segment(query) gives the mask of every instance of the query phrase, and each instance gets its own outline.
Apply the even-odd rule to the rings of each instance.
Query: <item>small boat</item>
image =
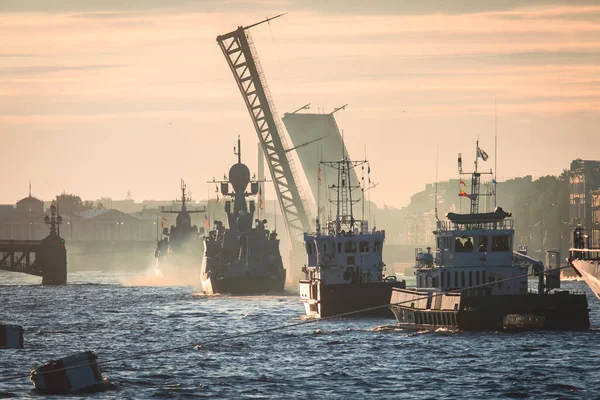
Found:
[[[480,194],[480,176],[490,173],[478,173],[476,160],[475,171],[471,174],[471,195],[461,191],[460,195],[470,198],[470,214],[449,213],[447,222],[438,220],[435,235],[437,247],[436,251],[417,249],[415,267],[417,287],[409,289],[394,289],[391,296],[390,306],[395,315],[399,325],[406,328],[429,329],[441,327],[453,330],[467,331],[529,329],[550,329],[581,330],[589,328],[589,309],[585,294],[560,290],[560,269],[544,267],[543,263],[527,255],[526,251],[513,251],[514,241],[513,221],[510,214],[499,207],[492,213],[479,213],[479,195],[495,196],[495,192]],[[528,289],[529,268],[538,279],[537,293]],[[459,173],[462,174],[462,156],[458,154]],[[477,143],[476,159],[483,156]]]
[[[177,214],[175,225],[168,228],[164,226],[165,217],[162,218],[162,239],[157,239],[157,247],[155,251],[156,267],[161,274],[166,273],[174,275],[187,269],[195,269],[199,272],[201,267],[204,248],[202,238],[203,228],[199,229],[196,225],[192,225],[191,214],[205,212],[205,210],[189,210],[187,204],[190,199],[186,194],[186,183],[181,179],[181,201],[181,206],[180,210],[161,210],[161,214]]]
[[[364,317],[370,316],[394,318],[387,306],[393,288],[405,288],[405,282],[397,280],[395,276],[386,276],[382,256],[385,237],[385,231],[374,228],[371,231],[367,220],[355,220],[352,206],[360,200],[352,193],[361,188],[358,182],[351,182],[351,172],[354,168],[364,165],[367,161],[351,161],[344,155],[340,161],[326,162],[319,163],[318,172],[323,168],[331,168],[337,171],[337,183],[330,186],[330,201],[336,208],[336,218],[326,223],[324,230],[316,218],[316,232],[303,234],[308,263],[302,268],[306,278],[299,281],[300,299],[305,307],[306,316],[322,318],[364,310],[364,312],[348,315]]]

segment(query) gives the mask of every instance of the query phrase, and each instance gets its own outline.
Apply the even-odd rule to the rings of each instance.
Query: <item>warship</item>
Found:
[[[200,268],[202,262],[203,250],[203,243],[201,235],[203,234],[204,228],[199,229],[196,225],[192,225],[191,214],[196,213],[202,213],[206,210],[188,210],[187,203],[190,199],[186,194],[186,183],[181,179],[181,198],[177,201],[181,203],[181,210],[169,210],[161,209],[161,214],[177,214],[175,226],[171,225],[170,229],[164,226],[165,216],[162,217],[162,232],[163,238],[159,240],[157,236],[157,247],[155,251],[156,265],[156,269],[162,273],[167,271],[171,272],[183,268]]]
[[[488,174],[494,177],[492,171],[483,173],[477,171],[477,158],[487,159],[487,154],[480,149],[478,142],[474,173],[462,173],[462,156],[458,154],[459,175],[471,175],[471,195],[461,191],[459,195],[470,198],[470,214],[447,213],[447,221],[437,220],[435,234],[437,249],[433,255],[430,248],[416,250],[416,287],[409,289],[393,289],[390,306],[400,326],[405,328],[428,329],[445,328],[449,330],[472,331],[490,330],[494,331],[541,329],[585,330],[589,328],[589,309],[585,294],[559,290],[560,286],[560,269],[545,267],[543,263],[518,251],[513,251],[514,239],[513,221],[510,213],[497,206],[494,212],[479,213],[479,197],[487,195],[495,197],[495,190],[489,193],[480,193],[481,175]],[[537,279],[537,291],[528,288],[529,267]]]
[[[227,228],[222,221],[215,220],[212,228],[205,237],[205,254],[202,267],[202,283],[204,291],[208,294],[226,293],[235,294],[259,294],[283,291],[286,275],[279,249],[278,232],[267,230],[267,219],[253,218],[257,211],[255,200],[246,201],[246,197],[258,197],[259,215],[262,204],[260,182],[251,180],[249,169],[241,160],[241,142],[238,136],[238,145],[237,150],[238,162],[229,169],[229,180],[219,181],[212,181],[212,183],[220,183],[220,190],[224,198],[224,208],[227,218]],[[250,192],[245,191],[250,184]],[[229,191],[231,185],[233,192]]]
[[[385,265],[382,260],[385,231],[374,228],[369,230],[368,220],[354,220],[353,205],[360,201],[359,197],[353,199],[353,192],[361,189],[361,185],[351,183],[351,174],[357,166],[363,168],[367,161],[352,161],[347,158],[344,150],[341,161],[320,162],[318,171],[320,183],[321,168],[331,168],[337,171],[337,181],[328,188],[331,195],[329,202],[336,207],[336,218],[328,221],[323,230],[318,216],[316,220],[316,232],[304,234],[305,249],[307,254],[307,261],[302,270],[306,277],[299,282],[300,299],[305,307],[306,316],[322,318],[374,308],[370,310],[352,315],[362,317],[394,317],[389,309],[383,306],[389,303],[392,288],[405,288],[405,282],[396,280],[396,276],[385,276]]]
[[[586,235],[581,227],[576,227],[573,233],[573,248],[569,249],[569,256],[568,263],[573,267],[576,272],[588,285],[596,297],[600,300],[600,248],[590,246],[590,237]]]

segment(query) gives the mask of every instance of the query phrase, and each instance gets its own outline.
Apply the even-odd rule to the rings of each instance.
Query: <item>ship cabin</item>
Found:
[[[419,248],[416,253],[416,286],[420,289],[429,289],[433,291],[445,291],[462,290],[461,293],[471,296],[518,294],[527,292],[527,268],[513,264],[513,241],[514,235],[513,220],[505,217],[511,215],[500,210],[500,215],[498,212],[483,214],[448,214],[448,221],[438,221],[435,233],[437,247],[434,256],[429,247],[425,253]],[[461,289],[475,287],[467,290]]]
[[[324,284],[343,284],[381,282],[383,278],[384,264],[382,260],[382,250],[385,237],[385,231],[369,230],[367,221],[355,221],[356,229],[347,231],[336,229],[336,224],[333,220],[327,224],[326,232],[322,232],[317,221],[317,232],[312,234],[304,234],[305,247],[307,255],[307,263],[304,269],[308,279],[317,279]]]

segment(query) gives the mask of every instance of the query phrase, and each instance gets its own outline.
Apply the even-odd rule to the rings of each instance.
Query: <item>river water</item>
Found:
[[[483,399],[527,398],[538,399],[600,399],[600,305],[582,281],[563,282],[563,288],[587,291],[593,329],[583,332],[481,333],[415,332],[393,328],[393,319],[347,319],[323,321],[282,330],[227,340],[223,337],[302,321],[303,309],[296,294],[272,296],[205,296],[197,286],[161,286],[151,271],[136,274],[89,272],[69,273],[69,286],[41,287],[36,277],[0,272],[0,322],[21,325],[25,328],[25,349],[0,350],[0,378],[23,373],[23,379],[0,383],[0,398],[41,398],[28,379],[29,371],[50,360],[87,350],[96,351],[100,361],[171,347],[188,345],[185,349],[103,364],[103,375],[116,385],[114,389],[88,396],[93,399],[210,398],[320,398],[343,399],[356,398]],[[191,344],[214,339],[218,342],[194,348]]]

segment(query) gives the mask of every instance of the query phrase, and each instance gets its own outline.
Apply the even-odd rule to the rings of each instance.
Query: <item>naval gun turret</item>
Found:
[[[227,217],[227,227],[220,221],[214,221],[214,226],[205,239],[206,252],[203,266],[202,279],[204,290],[208,293],[259,293],[284,291],[285,273],[279,249],[279,240],[276,232],[267,230],[267,219],[254,218],[256,203],[254,199],[247,200],[248,197],[261,196],[258,180],[252,180],[247,166],[241,161],[241,142],[238,136],[238,148],[234,152],[238,157],[238,162],[230,167],[228,180],[208,182],[220,185],[221,192],[225,199],[224,211]],[[259,197],[259,206],[263,203]]]

